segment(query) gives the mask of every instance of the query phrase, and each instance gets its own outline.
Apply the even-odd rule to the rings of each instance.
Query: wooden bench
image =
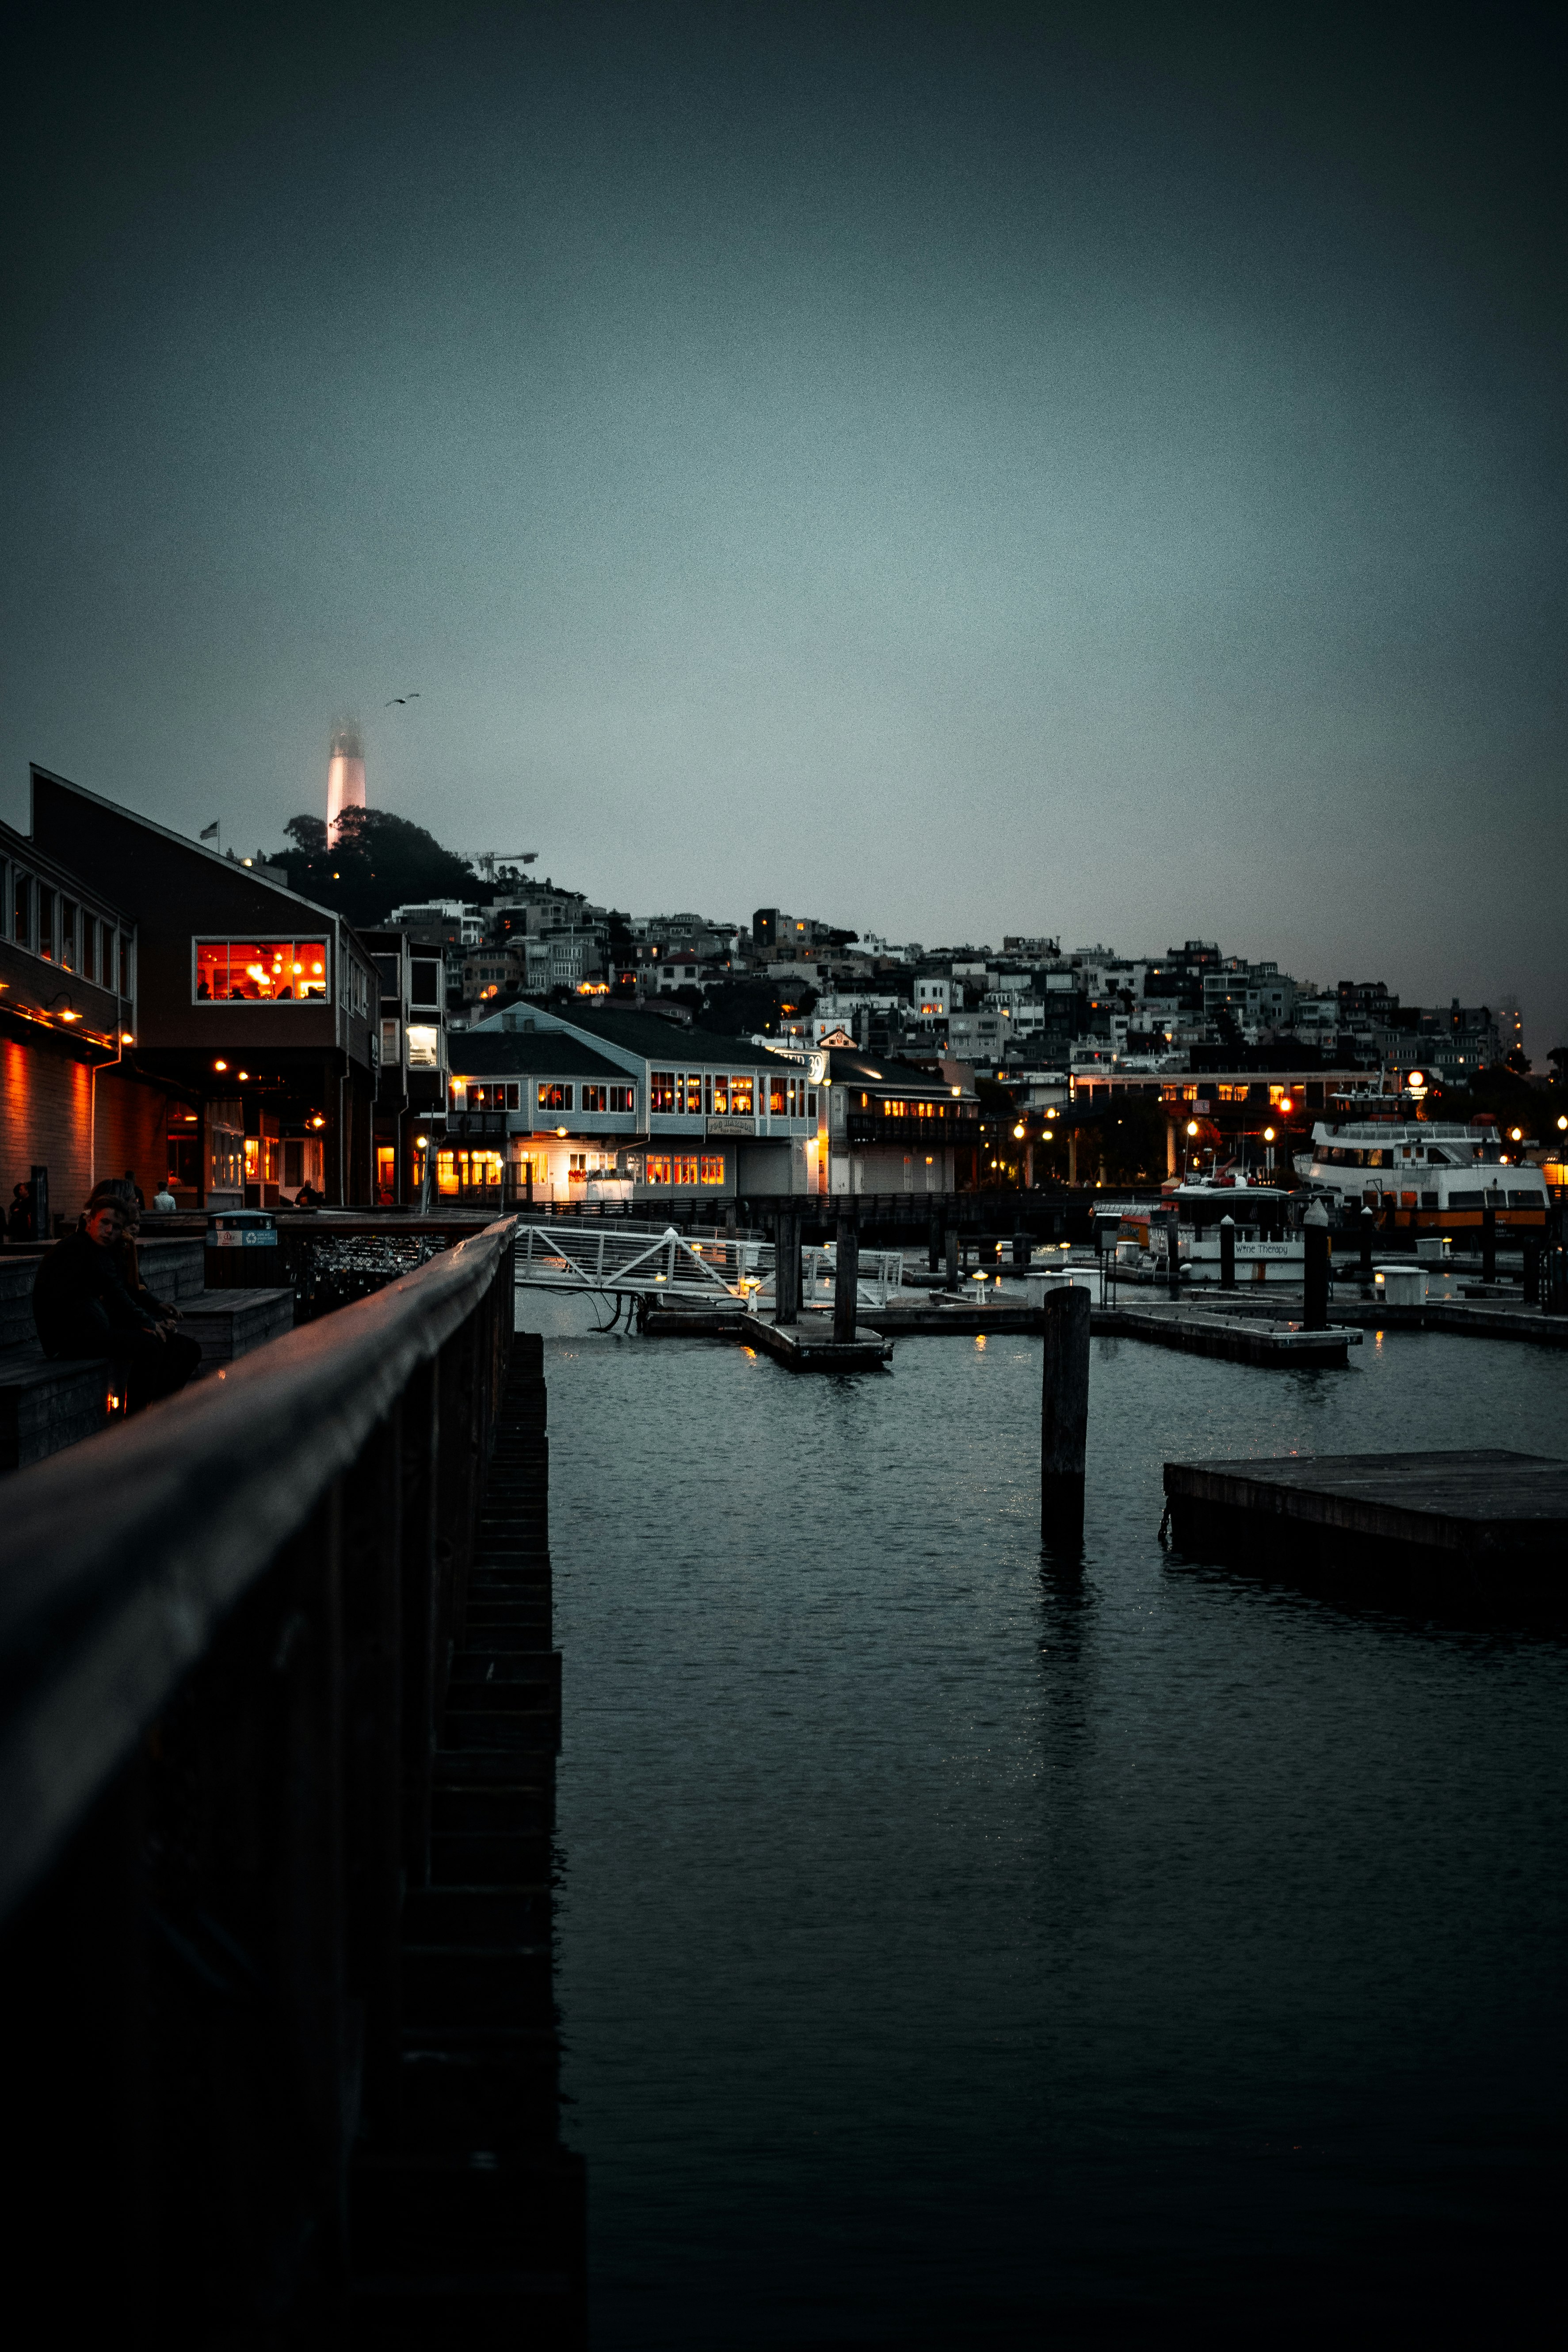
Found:
[[[32,1318],[31,1290],[42,1253],[7,1253],[0,1260],[0,1473],[28,1466],[105,1428],[110,1369],[107,1359],[47,1359],[37,1340]],[[204,1248],[201,1239],[172,1238],[142,1244],[140,1261],[148,1289],[179,1309],[182,1329],[202,1348],[198,1380],[293,1328],[295,1296],[291,1288],[207,1291],[204,1286]]]

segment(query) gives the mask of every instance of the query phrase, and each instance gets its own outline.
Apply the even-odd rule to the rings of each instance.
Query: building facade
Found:
[[[135,932],[135,1020],[120,1051],[122,1073],[168,1097],[167,1164],[182,1207],[273,1206],[308,1182],[331,1203],[369,1205],[374,1196],[373,1128],[378,1044],[378,978],[371,957],[347,921],[247,868],[37,766],[32,770],[32,841],[40,858],[70,859],[87,891],[130,908]]]

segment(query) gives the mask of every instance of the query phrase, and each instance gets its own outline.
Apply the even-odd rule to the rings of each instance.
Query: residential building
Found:
[[[879,1056],[875,1063],[859,1049],[832,1048],[827,1052],[828,1192],[837,1194],[948,1192],[976,1182],[980,1108],[973,1079]]]

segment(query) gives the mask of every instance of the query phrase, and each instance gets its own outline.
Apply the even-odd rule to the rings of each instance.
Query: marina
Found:
[[[1240,2341],[1285,2296],[1301,2336],[1344,2321],[1391,2333],[1521,2324],[1549,2283],[1553,2168],[1567,2058],[1557,1987],[1568,1791],[1560,1727],[1568,1688],[1561,1643],[1508,1604],[1482,1633],[1386,1579],[1318,1593],[1256,1543],[1239,1564],[1203,1544],[1160,1544],[1166,1463],[1408,1450],[1414,1415],[1429,1447],[1561,1452],[1568,1367],[1492,1341],[1369,1335],[1345,1369],[1273,1373],[1102,1337],[1092,1340],[1084,1522],[1078,1544],[1042,1549],[1038,1529],[1039,1339],[1006,1328],[964,1339],[900,1338],[893,1376],[791,1384],[788,1456],[775,1447],[777,1377],[765,1357],[669,1338],[651,1359],[625,1333],[547,1338],[556,1490],[574,1504],[554,1530],[558,1622],[570,1677],[558,1827],[564,2079],[593,2186],[592,2306],[603,2352],[727,2352],[737,2342],[1128,2342],[1195,2330]],[[710,1428],[750,1465],[745,1492],[714,1482]],[[572,1310],[542,1297],[528,1311],[548,1325]]]

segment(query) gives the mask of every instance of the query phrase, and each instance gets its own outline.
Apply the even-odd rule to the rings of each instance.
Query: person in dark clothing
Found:
[[[200,1348],[154,1318],[125,1287],[116,1255],[127,1223],[121,1200],[100,1198],[90,1202],[78,1232],[54,1246],[40,1262],[33,1290],[34,1322],[47,1356],[67,1359],[108,1357],[123,1369],[131,1412],[183,1389],[200,1362]]]
[[[33,1232],[33,1205],[31,1182],[24,1181],[15,1185],[6,1220],[6,1238],[13,1245],[31,1242]]]

